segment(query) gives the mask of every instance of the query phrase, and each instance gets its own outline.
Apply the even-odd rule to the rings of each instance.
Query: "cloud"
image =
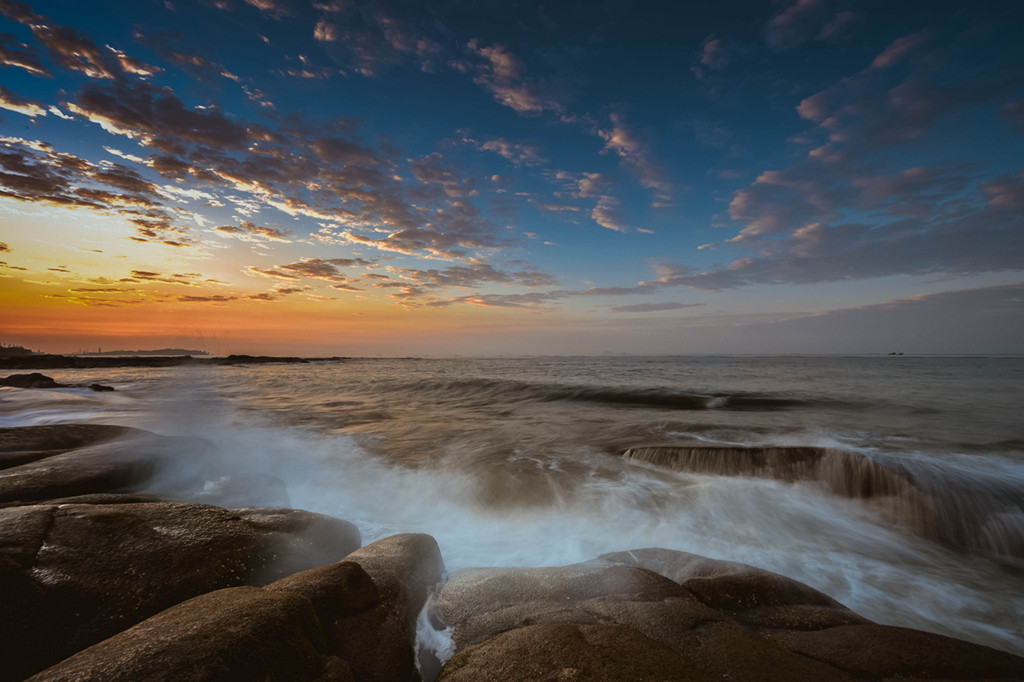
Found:
[[[267,227],[257,225],[249,221],[241,221],[240,225],[228,225],[215,227],[214,230],[245,241],[259,242],[260,241],[274,241],[290,243],[289,235],[291,231]]]
[[[112,48],[108,51],[103,50],[91,40],[70,27],[55,25],[45,16],[35,13],[28,4],[8,0],[0,0],[0,12],[11,20],[28,26],[32,31],[36,40],[46,49],[51,59],[66,69],[82,73],[91,78],[112,80],[122,78],[124,74],[139,75],[151,75],[160,69],[150,67],[118,50]],[[12,54],[16,58],[14,65],[42,75],[49,74],[45,67],[40,73],[40,64],[33,54],[19,51]],[[10,54],[9,50],[5,49],[5,54]]]
[[[365,76],[376,77],[391,67],[412,59],[416,60],[421,70],[427,72],[434,71],[443,51],[442,46],[417,28],[409,6],[402,7],[400,12],[381,3],[315,3],[314,7],[330,14],[318,20],[314,28],[313,37],[328,53],[343,63],[352,65],[355,71]]]
[[[174,216],[162,203],[155,186],[129,168],[108,162],[98,165],[71,154],[55,151],[50,144],[8,137],[0,139],[0,195],[23,201],[82,207],[106,213],[120,214],[136,225],[136,240],[159,242],[176,246],[190,243],[187,229],[178,224]]]
[[[95,83],[86,84],[68,108],[73,112],[100,125],[109,132],[138,140],[143,144],[169,153],[182,152],[184,144],[200,144],[217,148],[240,149],[245,147],[258,131],[236,123],[214,108],[200,110],[187,108],[170,88],[159,88],[143,82],[129,84],[119,83],[109,87]]]
[[[614,231],[626,232],[631,228],[627,225],[621,209],[621,203],[616,197],[610,196],[601,196],[598,200],[597,205],[591,210],[591,217],[598,225]]]
[[[841,309],[788,321],[751,327],[750,332],[737,336],[758,338],[762,353],[767,348],[774,352],[854,353],[904,351],[909,354],[988,353],[1024,353],[1024,283],[1017,282],[987,287],[925,294],[852,308]],[[728,349],[734,352],[751,352],[740,350]]]
[[[768,47],[778,51],[785,51],[793,49],[809,41],[833,39],[840,36],[854,23],[860,19],[858,14],[847,11],[836,11],[829,0],[787,0],[779,12],[773,16],[765,28],[765,41]]]
[[[43,64],[35,50],[30,46],[15,39],[10,34],[0,34],[0,65],[11,67],[20,68],[34,75],[52,77],[51,71]]]
[[[664,303],[650,303],[615,306],[610,307],[610,310],[620,313],[635,313],[654,312],[683,309],[702,306],[702,303],[689,303],[668,302]]]
[[[9,90],[0,84],[0,107],[12,111],[31,117],[47,116],[47,111],[44,103],[37,101],[24,98]]]
[[[949,215],[907,218],[876,225],[857,223],[813,223],[801,226],[784,237],[758,242],[758,256],[739,258],[726,267],[703,272],[684,266],[661,265],[662,275],[654,284],[661,286],[681,286],[709,290],[720,290],[755,284],[799,284],[900,275],[962,275],[1019,270],[1024,258],[1024,220],[1013,206],[990,206],[981,209],[952,211]]]
[[[474,82],[490,91],[497,102],[521,114],[537,115],[548,112],[564,115],[565,110],[557,89],[550,83],[542,84],[527,76],[525,63],[501,44],[484,45],[476,38],[467,43],[468,50],[484,60],[476,64]]]
[[[1014,175],[1005,175],[995,180],[982,184],[981,188],[988,201],[988,206],[993,209],[1004,210],[1024,210],[1024,172]]]
[[[927,43],[931,36],[930,30],[922,30],[897,39],[883,50],[871,63],[870,68],[877,69],[890,67],[905,59],[909,55]]]
[[[729,52],[723,40],[711,34],[703,41],[698,61],[702,65],[712,70],[720,70],[726,67],[732,61],[732,56]]]
[[[516,166],[538,166],[546,164],[547,160],[542,157],[539,146],[513,142],[503,138],[499,138],[480,142],[464,135],[463,142],[474,145],[478,149],[496,153],[503,157]]]
[[[605,149],[616,153],[627,167],[637,178],[641,185],[653,191],[658,202],[663,203],[671,202],[674,188],[667,178],[667,173],[662,167],[651,160],[650,145],[639,136],[630,126],[626,125],[621,115],[613,113],[609,116],[612,128],[598,131],[599,136],[605,141]]]

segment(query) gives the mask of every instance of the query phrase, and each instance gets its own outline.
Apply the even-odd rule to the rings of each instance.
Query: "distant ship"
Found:
[[[902,352],[891,352],[887,354],[890,356],[901,356],[905,354]]]

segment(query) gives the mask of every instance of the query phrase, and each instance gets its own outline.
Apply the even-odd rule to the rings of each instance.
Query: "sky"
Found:
[[[319,355],[457,355],[767,353],[1024,353],[1024,2],[786,0],[682,2],[248,0],[0,1],[0,342],[53,352],[180,347],[223,353]]]

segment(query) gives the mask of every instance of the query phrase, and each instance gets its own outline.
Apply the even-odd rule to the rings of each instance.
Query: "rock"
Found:
[[[431,603],[431,609],[444,624],[453,628],[453,636],[457,649],[482,642],[504,631],[540,623],[600,624],[609,621],[586,607],[588,600],[615,597],[644,602],[656,602],[667,599],[676,599],[675,610],[678,614],[689,613],[693,618],[702,619],[718,615],[706,608],[675,582],[641,567],[616,565],[599,559],[563,567],[498,569],[494,568],[466,569],[453,574]]]
[[[413,626],[428,588],[439,581],[444,568],[435,541],[426,535],[403,535],[385,539],[349,555],[356,558],[290,575],[263,588],[241,587],[218,590],[184,601],[37,674],[35,681],[101,679],[106,681],[171,680],[376,680],[382,682],[419,680],[412,649],[415,630],[406,629],[410,612]]]
[[[591,561],[564,567],[528,569],[467,569],[454,574],[430,603],[438,618],[451,628],[457,654],[443,667],[441,679],[575,679],[691,679],[685,675],[702,675],[739,682],[806,682],[913,677],[917,679],[1024,679],[1024,659],[966,642],[955,641],[940,652],[948,638],[917,631],[874,625],[810,586],[758,568],[658,548],[603,555]],[[579,637],[591,642],[587,633],[601,629],[626,630],[672,652],[677,658],[663,660],[665,667],[647,677],[637,677],[621,669],[582,668],[573,654],[562,657],[546,649],[544,638],[530,633],[539,626],[558,629],[540,631],[550,638],[565,637],[565,646],[588,653]]]
[[[351,682],[352,677],[344,661],[329,655],[320,623],[309,600],[295,593],[265,590],[251,587],[237,587],[207,593],[172,607],[113,637],[86,649],[31,678],[33,682],[100,680],[107,682],[176,682],[180,680],[219,682],[258,680],[268,681]]]
[[[142,434],[141,432],[127,427],[89,424],[62,424],[5,428],[0,429],[0,470],[35,461],[66,452],[73,449],[114,439],[130,433]]]
[[[803,632],[795,631],[774,633],[774,641],[791,651],[845,669],[862,678],[878,679],[882,678],[1024,680],[1024,659],[995,649],[935,634],[905,628],[868,624],[836,627],[818,631]]]
[[[36,372],[28,374],[14,374],[0,380],[0,385],[13,387],[38,389],[57,388],[65,387],[65,385],[58,383],[50,377]]]
[[[293,572],[339,560],[359,545],[358,530],[344,521],[296,510],[226,510],[196,503],[149,503],[41,505],[0,509],[0,559],[5,557],[20,570],[20,577],[8,575],[7,586],[28,580],[38,588],[25,610],[30,630],[36,633],[33,643],[3,658],[17,661],[17,667],[36,671],[188,598],[225,587],[271,582]]]
[[[869,622],[826,595],[800,582],[766,570],[739,563],[712,559],[684,552],[654,548],[607,554],[600,556],[605,561],[642,566],[676,581],[710,608],[725,612],[737,620],[753,626],[801,629],[819,629],[841,625]]]
[[[696,669],[672,650],[628,628],[557,623],[549,623],[524,627],[504,633],[459,653],[449,661],[442,672],[438,682],[503,682],[507,680],[567,680],[592,681],[649,680],[709,682],[715,679]]]
[[[200,439],[164,437],[138,430],[124,430],[121,438],[89,445],[57,454],[44,455],[34,461],[0,470],[0,504],[29,503],[71,496],[100,493],[136,492],[150,482],[160,469],[163,462],[173,460],[175,466],[174,471],[186,472],[190,469],[183,464],[191,458],[200,459],[207,456],[213,445]],[[190,483],[194,488],[199,483]]]
[[[4,379],[0,379],[0,386],[6,386],[22,388],[39,389],[66,388],[74,388],[82,386],[70,384],[62,384],[57,382],[48,376],[36,372],[28,374],[23,374],[10,375]],[[87,386],[94,391],[114,391],[114,387],[103,385],[98,383],[94,383]]]
[[[428,596],[443,578],[444,564],[436,541],[427,534],[403,534],[385,538],[352,553],[344,559],[359,565],[371,579],[379,595],[379,604],[357,617],[341,621],[340,625],[329,628],[328,636],[336,643],[345,641],[346,651],[350,652],[349,664],[358,679],[407,681],[418,680],[415,646],[417,618]]]

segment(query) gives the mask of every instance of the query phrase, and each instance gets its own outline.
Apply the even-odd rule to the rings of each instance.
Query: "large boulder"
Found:
[[[200,466],[190,467],[188,461],[200,462],[209,457],[213,444],[197,438],[166,437],[134,429],[123,429],[118,439],[108,440],[99,436],[113,436],[117,431],[92,429],[86,432],[89,436],[98,436],[98,440],[57,453],[51,450],[60,450],[78,434],[85,438],[82,426],[62,426],[54,430],[50,442],[44,434],[12,428],[3,435],[11,444],[24,434],[28,450],[12,450],[20,458],[33,460],[0,470],[0,506],[31,503],[87,494],[133,492],[141,490],[169,463],[173,464],[162,477],[164,485],[184,489],[202,487],[202,481],[187,481]],[[40,443],[61,443],[56,447],[32,447]],[[29,452],[40,453],[30,457]]]
[[[290,575],[262,588],[240,587],[209,592],[172,607],[39,673],[33,681],[103,680],[107,682],[129,682],[171,680],[263,680],[412,682],[420,680],[413,651],[416,618],[428,591],[442,578],[443,566],[435,541],[426,535],[401,535],[387,538],[355,552],[344,561]]]
[[[604,555],[592,561],[561,567],[526,569],[469,569],[455,573],[430,603],[436,618],[451,629],[457,652],[442,670],[442,679],[578,679],[678,679],[701,679],[701,675],[736,681],[801,681],[905,678],[924,679],[1024,679],[1024,659],[981,646],[923,632],[874,625],[811,587],[762,569],[668,550],[648,549]],[[657,658],[672,670],[634,675],[595,661],[594,668],[580,668],[579,658],[587,658],[593,632],[603,632],[604,642],[624,642],[623,629],[671,651],[677,658]],[[562,638],[573,651],[563,656],[545,648],[544,637]]]
[[[0,469],[5,469],[66,452],[73,449],[117,438],[133,432],[141,435],[137,430],[119,426],[87,424],[62,424],[4,428],[0,429]]]
[[[294,593],[246,587],[237,587],[204,594],[170,608],[127,630],[89,648],[32,677],[33,682],[100,680],[107,682],[176,682],[180,680],[222,682],[260,680],[268,682],[353,682],[345,661],[329,655],[320,623],[309,600]]]
[[[11,608],[0,608],[0,656],[7,664],[0,672],[0,679],[18,679],[127,628],[160,611],[199,594],[227,587],[250,584],[262,585],[295,572],[339,560],[360,545],[358,529],[344,521],[297,510],[242,509],[232,511],[197,503],[149,503],[36,505],[0,509],[0,559],[4,560],[0,593],[18,592],[19,600]],[[17,646],[5,633],[30,633]]]
[[[457,654],[443,669],[438,682],[504,682],[510,680],[575,680],[580,682],[636,680],[694,682],[711,682],[714,678],[698,670],[670,649],[632,629],[620,627],[553,623],[529,626],[506,632]]]
[[[422,534],[400,534],[383,539],[357,550],[346,557],[346,561],[358,564],[372,580],[379,596],[379,602],[371,609],[357,617],[344,620],[328,631],[335,648],[343,647],[350,653],[349,662],[358,679],[379,680],[402,682],[419,680],[415,647],[417,619],[429,596],[443,579],[444,565],[437,543],[431,536]]]

